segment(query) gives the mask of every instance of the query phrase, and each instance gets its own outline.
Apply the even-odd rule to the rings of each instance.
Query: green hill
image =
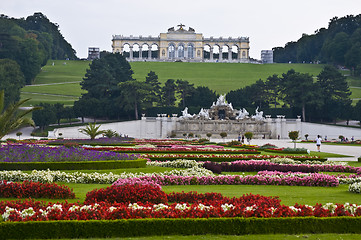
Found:
[[[157,62],[132,62],[131,65],[134,72],[133,78],[143,81],[149,71],[154,71],[159,77],[160,82],[164,83],[168,79],[180,79],[187,80],[197,86],[207,86],[218,93],[226,93],[232,90],[238,89],[251,84],[255,82],[259,79],[265,80],[269,76],[275,74],[279,75],[286,72],[292,68],[299,72],[306,73],[317,76],[322,69],[323,65],[311,64],[250,64],[228,63],[209,63]],[[47,65],[43,67],[41,72],[36,78],[35,85],[27,86],[22,89],[22,98],[32,98],[27,105],[33,105],[42,102],[46,102],[53,103],[58,101],[67,105],[72,105],[75,100],[81,96],[82,91],[79,84],[82,80],[90,63],[89,61],[78,61],[50,60]],[[351,96],[358,99],[361,95],[361,91],[357,91]]]

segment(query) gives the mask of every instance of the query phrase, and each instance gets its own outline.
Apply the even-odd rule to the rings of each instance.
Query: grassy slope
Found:
[[[255,82],[259,79],[266,80],[268,76],[275,74],[279,75],[287,71],[292,68],[300,72],[307,72],[315,76],[322,70],[323,65],[301,64],[270,64],[266,65],[258,64],[219,63],[179,63],[157,62],[135,62],[131,63],[135,78],[142,81],[150,70],[154,71],[158,75],[161,82],[164,82],[168,79],[183,79],[195,84],[195,86],[207,86],[211,89],[216,91],[219,93],[225,93],[251,84]]]
[[[160,82],[163,83],[168,79],[180,79],[187,80],[197,86],[207,86],[218,93],[222,94],[251,84],[255,82],[259,79],[266,80],[268,76],[275,74],[280,75],[292,68],[299,72],[308,73],[316,77],[322,69],[323,65],[307,64],[252,64],[226,63],[180,63],[158,62],[132,62],[131,65],[134,72],[133,77],[138,80],[144,80],[149,71],[154,71],[159,77]],[[31,97],[32,99],[27,105],[34,104],[45,101],[51,103],[55,103],[59,97],[59,102],[70,105],[83,93],[78,82],[82,81],[90,62],[88,61],[71,61],[56,60],[49,61],[47,65],[42,68],[42,72],[35,78],[35,84],[63,83],[65,84],[53,85],[27,86],[22,89],[21,99]],[[351,86],[361,87],[361,80],[350,77],[348,80]],[[357,88],[350,88],[353,91],[352,98],[361,98],[361,90]],[[43,94],[63,95],[61,96],[47,96]],[[28,92],[41,94],[29,94]]]

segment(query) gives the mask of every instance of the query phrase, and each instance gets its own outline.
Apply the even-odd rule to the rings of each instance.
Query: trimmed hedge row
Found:
[[[92,161],[70,162],[0,162],[0,170],[35,170],[33,169],[40,170],[48,170],[46,169],[55,170],[94,170],[109,169],[132,168],[142,168],[146,167],[147,159],[137,159],[133,160],[120,160],[98,161]]]
[[[92,220],[84,221],[64,221],[0,222],[0,235],[2,239],[36,239],[61,238],[95,238],[118,237],[148,236],[163,235],[194,235],[215,234],[234,235],[257,234],[294,234],[317,233],[361,233],[361,217],[332,217],[328,218],[306,217],[299,217],[295,218],[214,218],[204,219],[200,218],[192,219],[125,219],[109,221]]]
[[[307,150],[305,151],[285,151],[279,150],[267,149],[262,150],[266,152],[278,153],[293,154],[307,154]]]

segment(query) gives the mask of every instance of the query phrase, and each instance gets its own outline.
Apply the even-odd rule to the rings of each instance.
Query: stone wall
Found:
[[[212,138],[221,138],[219,134],[222,132],[227,132],[227,139],[237,139],[239,133],[250,131],[254,133],[254,138],[271,138],[276,139],[279,135],[281,139],[288,139],[288,131],[299,131],[301,139],[304,139],[304,135],[308,134],[310,139],[315,139],[317,135],[326,136],[329,140],[334,139],[338,139],[339,134],[351,139],[352,135],[356,139],[361,139],[361,128],[352,128],[303,122],[299,119],[285,119],[284,116],[278,116],[274,118],[267,117],[264,122],[259,122],[250,119],[238,121],[236,120],[214,120],[210,121],[198,120],[185,120],[181,121],[176,117],[169,117],[164,114],[157,117],[142,117],[142,120],[101,124],[101,129],[105,130],[110,129],[114,130],[124,135],[137,138],[166,138],[175,133],[179,137],[183,137],[183,133],[191,133],[205,137],[208,132],[212,133]],[[68,128],[55,129],[48,137],[58,137],[61,131],[63,138],[88,138],[78,131],[80,127],[70,127]]]

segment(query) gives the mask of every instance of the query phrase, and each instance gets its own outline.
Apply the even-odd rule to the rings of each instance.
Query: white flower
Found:
[[[225,213],[227,211],[235,208],[233,204],[224,203],[226,204],[222,204],[221,207]]]

